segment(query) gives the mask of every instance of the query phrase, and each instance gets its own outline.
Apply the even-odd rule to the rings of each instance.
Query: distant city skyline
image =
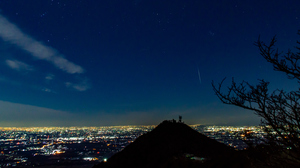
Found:
[[[256,0],[248,2],[214,0],[205,2],[193,0],[189,1],[180,0],[154,1],[150,0],[138,1],[105,0],[100,2],[86,1],[33,0],[29,3],[25,1],[0,1],[0,126],[86,126],[129,125],[156,125],[164,120],[177,119],[179,115],[183,116],[183,121],[188,124],[229,125],[259,125],[260,119],[253,112],[223,104],[215,95],[212,89],[211,82],[217,83],[226,77],[225,85],[230,84],[232,77],[238,82],[244,80],[253,84],[258,83],[257,79],[264,79],[271,82],[270,89],[283,88],[289,89],[298,88],[298,83],[288,79],[283,73],[273,72],[273,67],[260,56],[258,48],[252,44],[259,38],[267,44],[275,34],[278,39],[276,46],[285,53],[288,48],[293,49],[300,37],[296,35],[300,26],[300,2],[295,0],[264,2]]]

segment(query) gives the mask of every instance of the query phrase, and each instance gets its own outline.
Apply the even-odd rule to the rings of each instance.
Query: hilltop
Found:
[[[144,168],[160,167],[161,168],[176,167],[180,168],[191,167],[248,167],[249,163],[247,159],[237,151],[232,148],[207,137],[181,122],[178,122],[174,121],[165,121],[160,124],[153,130],[141,136],[121,151],[113,156],[105,163],[103,162],[93,167],[94,168],[115,168],[119,167]]]

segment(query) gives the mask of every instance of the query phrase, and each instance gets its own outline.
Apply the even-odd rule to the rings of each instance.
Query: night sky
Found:
[[[300,26],[300,0],[254,0],[250,1],[234,0],[105,0],[98,1],[88,0],[29,0],[0,0],[0,126],[85,126],[157,124],[166,119],[177,119],[179,115],[183,115],[183,122],[190,124],[251,125],[259,124],[260,119],[251,112],[229,105],[223,105],[213,92],[211,82],[219,83],[226,76],[225,84],[229,85],[233,76],[237,82],[245,80],[253,84],[259,83],[257,79],[269,80],[271,88],[293,89],[298,87],[297,83],[286,78],[283,73],[273,71],[273,67],[261,57],[257,48],[253,44],[260,36],[267,44],[275,34],[278,39],[276,46],[285,53],[289,47],[293,49],[300,37],[296,34]]]

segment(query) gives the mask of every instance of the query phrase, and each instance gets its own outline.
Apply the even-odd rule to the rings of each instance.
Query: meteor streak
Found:
[[[201,83],[201,77],[200,73],[199,68],[197,68],[198,72],[198,74],[200,85]]]

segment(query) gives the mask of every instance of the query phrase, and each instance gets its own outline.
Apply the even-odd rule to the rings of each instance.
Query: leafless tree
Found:
[[[225,92],[222,91],[224,79],[223,81],[216,85],[212,82],[214,92],[223,103],[237,106],[246,109],[251,110],[257,115],[261,117],[261,123],[267,135],[266,137],[268,145],[272,145],[278,150],[286,152],[294,158],[300,161],[300,140],[300,87],[293,91],[288,92],[281,89],[270,91],[268,89],[269,82],[260,79],[258,85],[253,85],[245,81],[237,84],[232,78],[232,84],[227,88]],[[280,53],[276,47],[275,49],[276,37],[275,35],[268,45],[259,39],[254,44],[259,48],[261,56],[268,62],[272,64],[275,71],[284,72],[289,79],[296,80],[300,85],[300,67],[299,63],[300,57],[300,43],[298,40],[295,48],[296,52],[292,52],[290,48],[286,54]],[[300,29],[297,34],[300,35]]]

